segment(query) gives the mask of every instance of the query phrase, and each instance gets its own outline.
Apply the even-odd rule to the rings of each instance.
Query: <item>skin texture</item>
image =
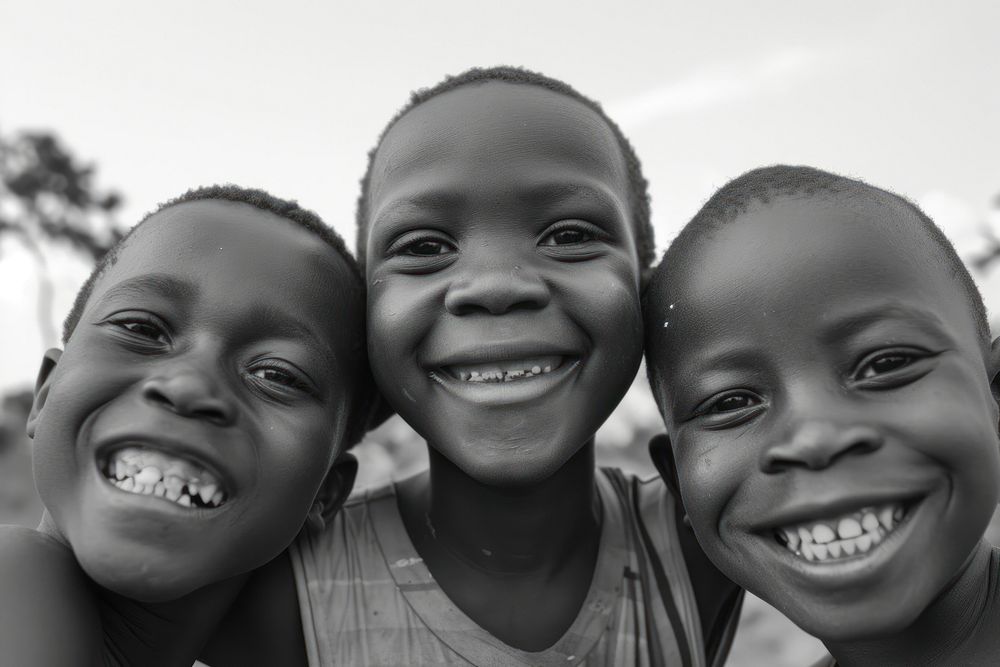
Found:
[[[275,215],[238,202],[200,201],[176,205],[155,215],[131,237],[115,265],[101,278],[65,351],[47,352],[28,432],[34,439],[35,484],[48,511],[41,529],[70,546],[86,573],[103,588],[142,602],[164,602],[263,564],[280,552],[296,535],[320,489],[348,423],[359,371],[355,366],[359,327],[343,320],[360,309],[360,292],[343,261],[316,237]],[[98,470],[98,461],[123,443],[135,443],[196,458],[223,478],[229,499],[218,509],[189,510],[163,499],[126,493],[112,486]],[[335,296],[331,298],[331,285],[351,285]]]
[[[369,352],[376,381],[388,402],[427,440],[431,449],[430,472],[399,487],[400,509],[414,544],[446,594],[476,622],[507,643],[528,650],[541,650],[556,642],[575,617],[591,580],[597,551],[600,515],[594,487],[593,434],[622,398],[642,358],[638,260],[630,218],[626,168],[611,131],[596,114],[578,102],[539,87],[492,82],[459,88],[434,98],[407,113],[388,133],[374,158],[367,257]],[[554,373],[508,383],[474,385],[454,378],[454,366],[543,356],[558,355],[563,363]]]
[[[760,204],[692,246],[651,311],[650,357],[660,379],[654,388],[672,443],[672,461],[695,532],[712,561],[735,581],[774,605],[802,628],[822,639],[842,664],[923,664],[942,659],[941,651],[956,649],[943,664],[958,664],[995,637],[995,628],[985,628],[977,638],[965,611],[984,608],[981,592],[987,590],[989,548],[981,537],[1000,495],[1000,449],[997,405],[991,385],[998,369],[996,348],[985,351],[964,292],[906,207],[886,197],[812,198],[802,196]],[[840,564],[809,563],[776,542],[775,527],[825,518],[894,499],[913,503],[904,522],[864,558]]]

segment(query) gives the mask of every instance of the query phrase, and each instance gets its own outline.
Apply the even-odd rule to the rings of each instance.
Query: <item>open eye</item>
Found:
[[[166,330],[166,326],[156,318],[150,315],[134,313],[128,313],[107,319],[107,323],[128,334],[130,337],[143,339],[162,344],[166,344],[170,342],[169,336]]]
[[[429,238],[425,237],[406,244],[396,250],[397,254],[419,257],[429,257],[441,255],[451,252],[454,248],[451,244],[436,238]]]
[[[894,371],[905,367],[914,362],[915,358],[912,354],[901,352],[889,352],[875,357],[862,365],[857,374],[858,379],[868,379]]]
[[[919,379],[934,369],[933,359],[938,354],[917,348],[895,348],[880,350],[866,356],[857,365],[852,377],[853,381],[858,383],[862,389],[890,389],[906,385]]]
[[[256,364],[248,371],[248,376],[259,386],[273,390],[284,391],[289,389],[304,392],[310,394],[314,393],[312,385],[302,377],[300,373],[289,365],[273,360],[267,360]]]
[[[694,417],[702,419],[705,427],[711,429],[720,429],[729,428],[744,423],[759,414],[765,407],[763,399],[755,393],[748,390],[739,389],[726,391],[715,395],[700,404],[695,410]]]
[[[718,398],[708,406],[705,413],[723,413],[741,410],[757,405],[761,402],[757,397],[744,393],[731,393]]]
[[[542,238],[538,243],[542,246],[563,246],[580,244],[595,240],[599,237],[599,232],[593,225],[580,221],[559,223],[546,234]]]

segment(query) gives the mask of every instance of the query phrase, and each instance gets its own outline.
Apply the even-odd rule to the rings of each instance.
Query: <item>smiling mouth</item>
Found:
[[[166,454],[162,451],[142,446],[130,445],[111,452],[100,466],[101,472],[110,483],[124,492],[139,495],[153,495],[185,508],[198,509],[204,508],[213,509],[222,506],[228,500],[228,495],[217,475],[207,470],[201,465],[189,459]]]
[[[522,381],[554,372],[563,366],[568,357],[553,355],[536,357],[478,364],[459,364],[442,367],[442,371],[453,379],[463,382],[476,383],[500,383]]]
[[[913,504],[896,501],[865,508],[831,518],[780,527],[774,530],[774,538],[779,544],[799,558],[816,563],[835,563],[864,556],[875,548],[907,519]]]

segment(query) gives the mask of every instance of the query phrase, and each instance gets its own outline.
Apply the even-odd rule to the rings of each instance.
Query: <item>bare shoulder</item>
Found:
[[[255,665],[306,665],[307,661],[293,570],[288,553],[284,552],[271,562],[254,571],[228,613],[199,657],[203,662],[212,667]]]
[[[37,531],[17,526],[0,525],[0,643],[4,664],[31,666],[87,665],[96,662],[101,643],[101,628],[95,599],[89,580],[77,564],[72,552],[63,544]]]

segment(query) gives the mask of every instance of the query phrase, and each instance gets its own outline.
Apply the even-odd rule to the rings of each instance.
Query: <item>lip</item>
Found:
[[[812,498],[805,502],[798,502],[781,507],[761,520],[757,521],[747,527],[748,532],[768,534],[775,529],[792,525],[824,520],[858,511],[868,507],[898,502],[908,506],[925,498],[929,491],[910,491],[904,492],[882,492],[843,496],[834,499]]]
[[[431,355],[420,364],[428,372],[438,371],[444,367],[468,365],[478,365],[494,363],[507,363],[529,358],[549,356],[559,356],[572,360],[579,360],[583,355],[581,350],[539,341],[505,341],[497,343],[484,342],[474,347],[450,349],[447,353],[437,356]]]

